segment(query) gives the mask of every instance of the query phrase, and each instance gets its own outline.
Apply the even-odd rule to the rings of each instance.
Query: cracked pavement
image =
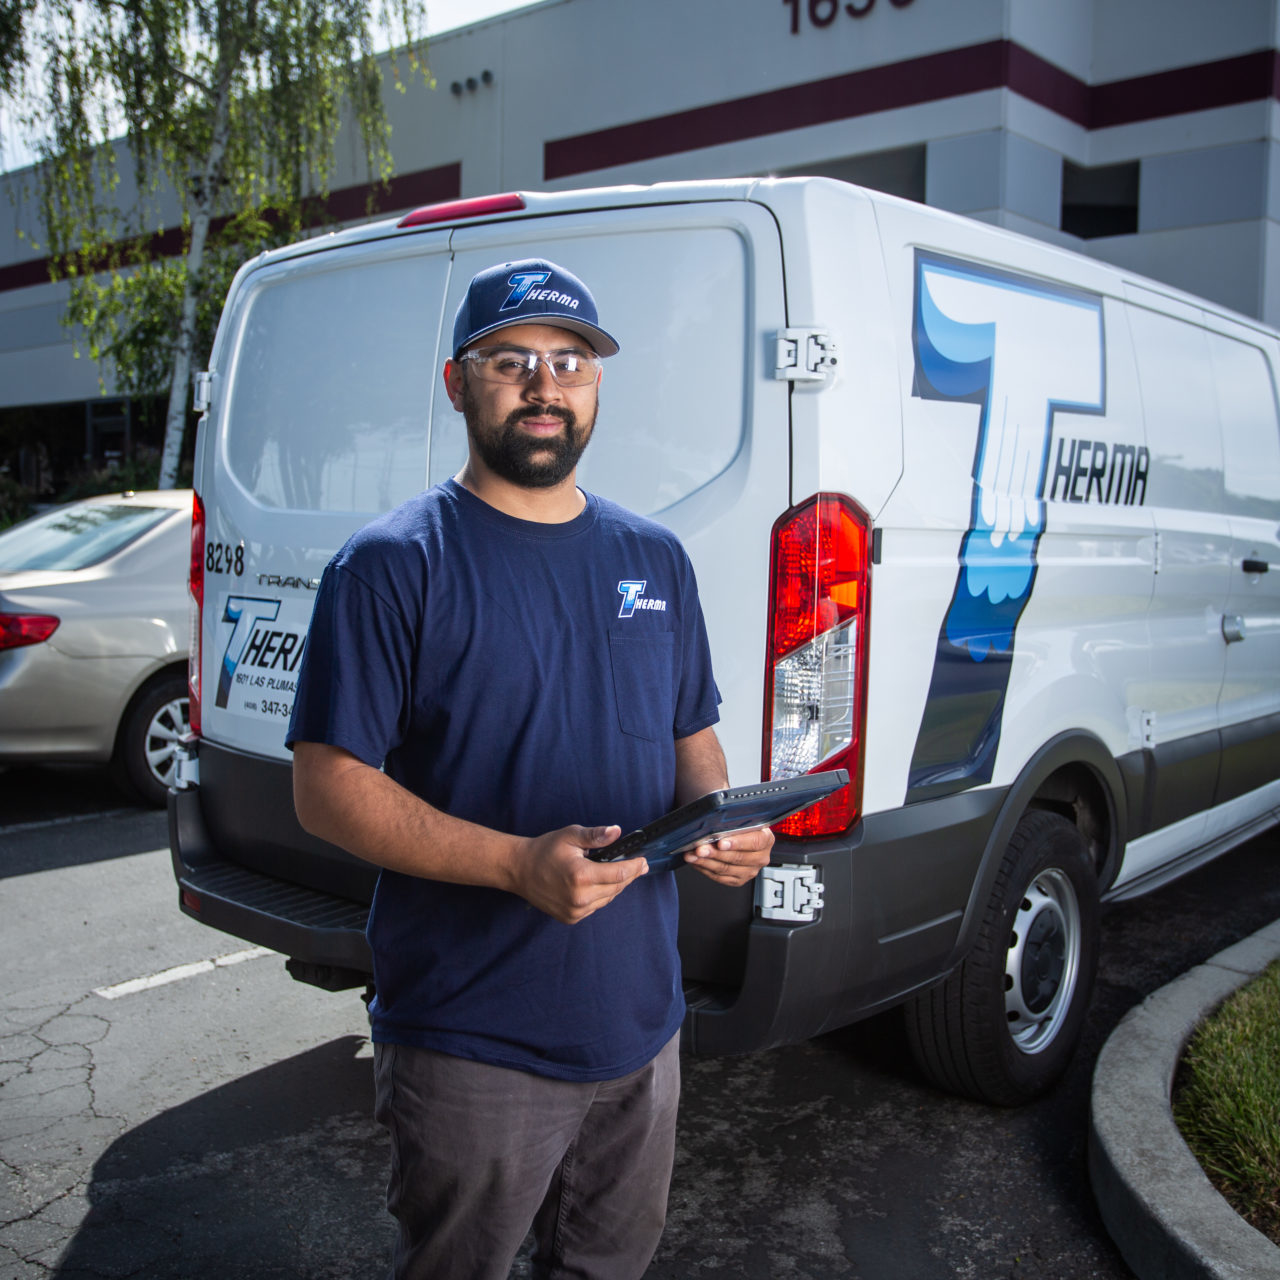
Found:
[[[383,1204],[388,1148],[372,1117],[372,1083],[363,1006],[355,992],[328,994],[292,983],[277,956],[257,958],[107,1001],[95,989],[238,951],[245,945],[198,925],[177,912],[162,815],[117,806],[90,820],[0,829],[0,1280],[141,1278],[152,1280],[373,1280],[383,1274],[393,1232]],[[1096,1052],[1121,1016],[1148,992],[1280,914],[1280,834],[1274,832],[1154,896],[1106,913],[1102,973],[1083,1049],[1061,1088],[1019,1112],[994,1110],[940,1095],[920,1084],[907,1064],[899,1022],[887,1016],[800,1045],[740,1058],[688,1060],[668,1228],[647,1280],[883,1280],[1118,1280],[1130,1276],[1096,1214],[1085,1170],[1088,1086]],[[12,821],[4,792],[7,776],[0,772],[0,824]],[[512,1280],[529,1275],[521,1259]]]
[[[0,831],[0,899],[5,918],[0,953],[0,1280],[35,1280],[39,1277],[353,1276],[378,1274],[390,1233],[379,1196],[387,1158],[383,1140],[373,1121],[364,1010],[357,996],[305,991],[286,976],[280,957],[269,956],[113,1000],[95,994],[95,988],[240,950],[243,944],[195,924],[177,912],[162,815],[135,811],[111,813],[99,821]],[[349,1227],[321,1222],[354,1189],[363,1209]]]

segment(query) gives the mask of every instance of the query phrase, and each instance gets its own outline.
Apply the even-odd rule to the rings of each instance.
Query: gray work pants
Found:
[[[504,1280],[531,1225],[537,1240],[532,1273],[543,1280],[637,1280],[645,1271],[662,1234],[672,1165],[680,1076],[677,1036],[648,1065],[621,1079],[593,1083],[565,1082],[406,1046],[375,1044],[376,1116],[392,1136],[392,1158],[387,1205],[400,1224],[392,1274],[395,1280]]]

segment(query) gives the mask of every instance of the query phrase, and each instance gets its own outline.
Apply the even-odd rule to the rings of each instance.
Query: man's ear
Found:
[[[456,411],[463,412],[463,370],[461,364],[453,359],[448,359],[445,364],[443,371],[443,378],[447,395]]]

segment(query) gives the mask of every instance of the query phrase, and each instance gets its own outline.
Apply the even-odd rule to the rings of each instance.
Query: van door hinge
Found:
[[[785,328],[774,335],[776,353],[774,375],[776,379],[794,382],[824,383],[834,372],[837,362],[837,347],[827,330],[816,328]]]
[[[199,763],[194,742],[181,742],[176,749],[174,757],[175,765],[173,786],[177,790],[182,791],[199,785]]]
[[[209,408],[211,403],[212,383],[213,375],[211,371],[198,372],[194,375],[193,398],[193,408],[196,413],[205,413]]]
[[[810,865],[794,865],[768,866],[761,870],[756,882],[756,906],[762,919],[795,922],[814,921],[822,905],[824,890],[817,867]]]

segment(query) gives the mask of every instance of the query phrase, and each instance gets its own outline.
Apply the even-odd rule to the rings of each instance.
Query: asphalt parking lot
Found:
[[[387,1146],[371,1117],[372,1093],[362,1005],[355,993],[326,994],[292,983],[280,961],[194,923],[177,912],[161,814],[132,807],[93,771],[19,769],[0,773],[0,898],[6,917],[0,940],[0,1280],[64,1277],[376,1278],[388,1257],[391,1230],[381,1202]],[[688,1060],[669,1228],[649,1275],[655,1280],[721,1277],[1080,1280],[1131,1275],[1101,1226],[1084,1169],[1089,1083],[1097,1051],[1122,1015],[1148,992],[1280,914],[1280,841],[1273,832],[1155,895],[1105,913],[1102,974],[1083,1049],[1063,1084],[1046,1099],[1017,1111],[995,1110],[937,1094],[914,1077],[896,1020],[889,1015],[802,1045],[739,1058]]]

